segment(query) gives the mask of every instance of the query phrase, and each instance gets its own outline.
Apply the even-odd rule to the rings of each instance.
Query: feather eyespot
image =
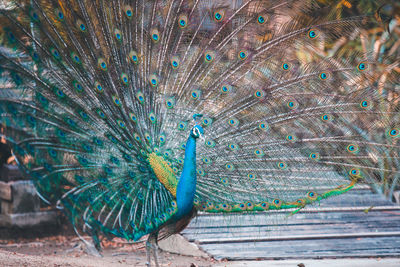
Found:
[[[225,166],[226,169],[230,171],[233,171],[234,169],[234,165],[230,163],[226,163]]]
[[[326,80],[330,78],[330,73],[328,72],[322,72],[319,74],[319,78],[322,80]]]
[[[130,119],[134,122],[136,123],[137,122],[137,118],[135,114],[131,112],[129,114]]]
[[[307,202],[303,199],[299,199],[295,202],[300,206],[304,206],[306,203]]]
[[[11,32],[7,31],[6,35],[9,42],[12,43],[12,44],[16,42],[16,38],[14,34]]]
[[[227,204],[223,203],[224,204],[221,204],[222,209],[226,211],[229,211],[231,208],[231,206]]]
[[[137,142],[141,142],[141,140],[140,136],[136,133],[134,133],[134,138]]]
[[[349,175],[355,177],[360,176],[361,172],[360,171],[358,168],[354,168],[349,171]]]
[[[140,91],[136,93],[136,99],[138,100],[140,104],[143,104],[144,100],[144,96],[142,92],[141,93]]]
[[[35,124],[36,123],[36,119],[32,116],[28,115],[27,118],[28,122],[32,124]]]
[[[320,160],[320,154],[318,153],[310,153],[309,158],[313,160],[318,161]]]
[[[126,144],[129,148],[133,148],[133,144],[129,141],[124,142],[126,143]]]
[[[98,93],[102,93],[104,91],[102,85],[98,82],[96,81],[94,85],[96,90]]]
[[[152,87],[156,87],[157,86],[159,82],[158,77],[154,74],[153,74],[149,76],[149,80],[150,84]]]
[[[84,24],[82,20],[78,19],[76,23],[76,25],[81,32],[86,32],[87,29],[85,24]]]
[[[174,108],[175,104],[175,99],[174,97],[170,97],[168,98],[167,98],[165,102],[168,109],[170,109]]]
[[[107,71],[107,64],[103,58],[99,58],[98,61],[98,66],[101,70],[106,71]]]
[[[289,63],[283,63],[281,66],[281,68],[285,71],[289,70],[291,66]]]
[[[235,118],[232,118],[228,120],[228,124],[231,126],[238,126],[239,125],[239,121]]]
[[[208,157],[204,157],[202,160],[203,162],[207,164],[211,164],[212,162],[210,158]]]
[[[159,140],[161,144],[164,144],[166,140],[166,136],[163,134],[159,136]]]
[[[145,136],[145,139],[149,142],[151,142],[151,138],[150,134],[146,132],[144,136]]]
[[[185,29],[188,23],[188,17],[185,15],[180,15],[178,18],[178,23],[179,27],[183,29],[184,27]]]
[[[297,137],[293,135],[287,135],[285,138],[286,140],[290,142],[294,142],[297,141]]]
[[[124,7],[125,15],[130,19],[131,19],[133,15],[133,10],[131,6],[127,5]]]
[[[82,88],[81,84],[76,81],[72,81],[74,82],[72,83],[74,88],[79,92],[82,92],[83,90],[83,86]]]
[[[114,31],[114,35],[117,40],[118,41],[122,41],[122,34],[120,30],[119,29],[115,29]]]
[[[180,144],[180,149],[185,150],[186,148],[186,143],[184,142]]]
[[[234,205],[241,210],[245,210],[246,209],[246,205],[243,203],[238,204]]]
[[[275,199],[274,198],[273,203],[274,206],[279,208],[280,206],[281,208],[282,202],[280,199]]]
[[[269,204],[266,202],[262,202],[256,206],[260,206],[263,210],[268,210],[269,208]]]
[[[262,15],[259,15],[257,19],[257,23],[261,25],[265,23],[266,22],[266,18]]]
[[[264,122],[260,122],[258,126],[258,128],[264,131],[267,131],[269,128],[269,126],[267,122],[263,121]]]
[[[263,150],[259,149],[255,149],[254,152],[254,153],[257,157],[261,157],[265,155],[264,154]]]
[[[316,200],[318,196],[318,194],[312,191],[311,191],[307,193],[307,197],[311,199],[312,200]]]
[[[182,131],[186,129],[188,123],[186,122],[182,122],[184,121],[178,123],[178,130],[182,130]]]
[[[206,146],[212,148],[216,146],[216,143],[212,140],[206,140],[205,143]]]
[[[138,56],[136,51],[130,51],[129,55],[129,59],[134,63],[137,64],[139,60]]]
[[[119,98],[115,96],[112,96],[114,104],[117,106],[121,106],[121,102]]]
[[[212,124],[213,120],[211,118],[205,117],[202,119],[202,125],[205,126],[210,126]]]
[[[129,81],[127,74],[123,73],[122,73],[120,77],[122,82],[124,83],[122,84],[128,85]]]
[[[200,98],[201,94],[201,90],[197,89],[193,90],[191,93],[191,97],[196,100]]]
[[[60,60],[61,58],[60,54],[59,53],[55,48],[51,48],[50,51],[53,56],[56,60]]]
[[[214,53],[212,52],[206,52],[204,55],[204,59],[206,63],[211,63],[213,61],[214,57]]]
[[[248,210],[252,210],[254,205],[253,204],[252,202],[246,202],[246,207]]]
[[[359,152],[359,148],[358,145],[353,144],[349,144],[346,149],[347,149],[347,151],[353,154],[357,154]]]
[[[123,121],[121,120],[117,120],[117,123],[120,128],[125,129],[125,125]]]
[[[287,164],[284,162],[278,162],[277,165],[279,169],[285,170],[287,168]]]
[[[179,58],[177,56],[173,56],[175,57],[172,57],[170,62],[171,64],[171,66],[173,69],[177,69],[179,66]]]
[[[46,98],[42,95],[39,93],[38,92],[37,97],[39,101],[42,105],[47,105],[49,103],[47,98]]]
[[[298,108],[298,102],[295,100],[294,99],[290,99],[287,103],[288,108],[292,110],[294,110]]]
[[[357,65],[357,69],[360,71],[364,71],[368,68],[368,64],[365,62],[361,62]]]
[[[395,128],[388,130],[388,132],[387,132],[389,137],[393,138],[397,138],[400,137],[400,129],[398,128]]]
[[[39,62],[40,60],[38,53],[37,53],[33,51],[31,53],[32,60],[35,62]]]
[[[152,112],[151,111],[148,117],[151,122],[154,123],[156,122],[156,117],[154,113]]]
[[[255,97],[260,99],[264,97],[265,95],[265,94],[263,90],[256,90],[254,94]]]
[[[248,55],[247,51],[243,50],[241,50],[240,52],[239,50],[238,57],[240,60],[245,60],[248,56]]]
[[[221,93],[226,94],[230,92],[232,87],[229,85],[222,85],[221,88]]]
[[[234,143],[230,143],[229,145],[228,143],[228,148],[232,151],[236,151],[240,148],[239,147],[238,145]]]
[[[332,121],[333,118],[332,117],[330,114],[324,114],[321,116],[321,120],[325,122]]]
[[[60,21],[64,21],[65,18],[63,12],[57,8],[56,10],[55,8],[55,12],[56,18]]]
[[[310,29],[307,34],[307,35],[310,39],[314,39],[318,37],[319,33],[316,29]]]
[[[31,10],[30,13],[30,15],[33,21],[37,22],[41,21],[40,20],[39,16],[37,12],[33,10]]]
[[[156,29],[152,29],[150,33],[151,34],[151,38],[155,44],[156,43],[159,41],[160,37],[159,31]]]
[[[101,110],[99,109],[96,111],[97,113],[100,117],[100,118],[105,119],[106,117],[105,113]]]
[[[214,12],[214,20],[218,22],[222,21],[224,17],[224,12],[223,10],[219,10],[219,11]]]
[[[367,109],[371,108],[371,104],[370,101],[366,100],[362,100],[360,103],[361,108],[366,109]]]
[[[20,85],[24,82],[23,81],[21,77],[18,73],[14,72],[11,74],[11,75],[15,83],[15,84]]]
[[[248,180],[254,181],[256,179],[257,175],[254,173],[250,173],[246,176],[250,179]]]
[[[81,61],[78,55],[74,52],[72,52],[71,55],[72,60],[76,63],[79,64],[81,64]]]

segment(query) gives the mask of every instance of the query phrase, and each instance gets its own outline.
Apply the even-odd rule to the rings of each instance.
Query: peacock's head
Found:
[[[203,128],[199,125],[195,125],[192,129],[190,135],[196,139],[199,138],[203,138],[204,132]]]

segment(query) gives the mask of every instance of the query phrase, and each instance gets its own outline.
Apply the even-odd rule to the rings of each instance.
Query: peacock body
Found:
[[[87,233],[98,243],[98,234],[120,237],[135,241],[148,234],[151,242],[182,230],[197,212],[246,212],[288,209],[294,212],[309,204],[346,192],[358,182],[376,183],[382,173],[389,175],[400,171],[391,163],[398,158],[400,129],[395,115],[399,109],[398,94],[388,99],[383,92],[393,84],[376,84],[376,76],[382,74],[381,66],[367,54],[354,51],[344,58],[342,50],[327,56],[321,50],[325,44],[355,34],[367,17],[355,17],[339,20],[329,20],[329,16],[318,15],[321,9],[295,1],[279,1],[243,0],[228,1],[172,0],[166,1],[32,0],[28,1],[11,1],[0,10],[1,33],[0,62],[3,82],[12,86],[15,96],[0,99],[1,120],[6,129],[6,136],[21,167],[33,179],[41,198],[50,203],[57,203],[64,208],[78,234]]]

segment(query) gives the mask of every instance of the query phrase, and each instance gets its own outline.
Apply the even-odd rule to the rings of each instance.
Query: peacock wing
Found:
[[[24,171],[32,177],[40,195],[46,202],[60,201],[78,231],[93,233],[101,232],[135,240],[157,229],[176,212],[175,192],[176,178],[172,170],[164,160],[151,152],[165,140],[158,134],[156,120],[157,103],[151,80],[143,68],[136,67],[139,56],[137,47],[146,58],[152,58],[152,36],[147,33],[148,25],[142,25],[140,18],[149,19],[153,6],[145,6],[144,2],[137,2],[135,7],[121,2],[110,5],[104,1],[42,1],[9,1],[7,8],[0,9],[3,41],[0,52],[1,78],[12,90],[13,94],[0,100],[1,122],[6,128],[6,137],[13,147],[13,151]],[[132,20],[134,11],[141,15],[136,20]],[[167,177],[163,184],[157,177]]]

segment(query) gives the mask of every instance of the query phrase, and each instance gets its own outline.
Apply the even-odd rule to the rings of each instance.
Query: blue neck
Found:
[[[187,141],[185,151],[185,156],[183,170],[178,183],[177,188],[177,193],[176,193],[178,212],[174,215],[180,218],[185,215],[190,213],[193,207],[193,203],[196,190],[196,139],[190,135]]]

